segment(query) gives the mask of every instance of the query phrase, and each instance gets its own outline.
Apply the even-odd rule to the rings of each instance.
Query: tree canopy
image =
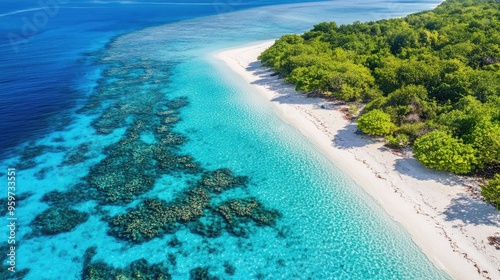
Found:
[[[427,167],[441,170],[445,170],[460,174],[466,174],[472,171],[476,162],[475,151],[471,145],[463,143],[461,139],[456,139],[449,134],[443,131],[436,130],[417,139],[414,144],[414,151],[415,157]]]
[[[375,109],[365,114],[358,119],[358,128],[364,132],[371,135],[382,136],[390,135],[396,126],[391,121],[390,115],[386,113],[379,109]]]
[[[496,174],[493,179],[489,180],[487,184],[482,187],[482,189],[481,193],[485,198],[487,200],[491,202],[500,210],[500,174]]]

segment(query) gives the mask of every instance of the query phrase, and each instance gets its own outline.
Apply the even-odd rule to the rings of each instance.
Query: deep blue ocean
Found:
[[[346,23],[401,16],[436,6],[440,1],[310,1],[205,0],[201,1],[25,1],[4,0],[0,5],[0,155],[1,212],[5,226],[15,223],[15,228],[5,227],[1,238],[4,259],[0,279],[384,279],[449,279],[448,275],[434,266],[415,244],[402,226],[392,220],[376,202],[321,154],[302,134],[279,118],[268,102],[214,61],[211,54],[218,50],[276,38],[287,33],[302,33],[323,20]],[[16,273],[7,270],[15,264]]]

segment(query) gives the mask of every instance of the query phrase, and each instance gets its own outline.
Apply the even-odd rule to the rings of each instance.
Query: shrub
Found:
[[[396,127],[394,123],[392,123],[390,115],[386,113],[379,109],[375,109],[361,116],[358,120],[358,128],[365,133],[378,136],[383,136],[390,135]]]
[[[385,138],[388,146],[396,148],[401,148],[409,145],[410,144],[410,140],[408,135],[404,134],[399,134],[395,136],[390,135]]]
[[[473,171],[476,163],[475,151],[470,144],[464,144],[462,140],[454,138],[447,132],[437,130],[424,135],[417,139],[414,144],[413,151],[416,158],[427,167],[436,169],[449,171],[458,174],[465,174]]]
[[[481,189],[481,193],[485,199],[485,200],[490,202],[493,204],[500,210],[500,174],[496,174],[493,179],[488,181],[488,184],[482,186]]]

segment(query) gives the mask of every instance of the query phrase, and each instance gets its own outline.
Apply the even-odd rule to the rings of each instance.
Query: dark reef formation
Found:
[[[7,206],[9,201],[7,197],[0,199],[0,205],[2,205],[2,207],[0,207],[0,215],[3,216],[7,215],[9,212],[9,210]],[[25,200],[31,197],[34,193],[30,192],[26,192],[24,193],[18,194],[16,198],[16,205],[22,205],[24,200]]]
[[[228,232],[235,236],[247,237],[248,235],[247,229],[250,228],[249,223],[254,222],[259,226],[274,226],[277,218],[281,216],[278,211],[272,210],[268,210],[253,198],[249,199],[237,199],[228,201],[217,207],[215,211],[223,217],[226,222],[226,228]]]
[[[63,165],[75,165],[84,162],[90,158],[86,155],[90,150],[90,143],[83,143],[77,147],[75,151],[70,151],[72,152],[67,153],[62,164]]]
[[[219,169],[212,172],[205,173],[202,177],[202,179],[199,185],[203,187],[212,192],[221,192],[225,190],[239,186],[244,187],[248,181],[248,177],[242,176],[233,176],[232,172],[228,169]]]
[[[138,206],[127,213],[115,216],[110,221],[109,234],[118,238],[136,243],[140,243],[172,232],[182,224],[187,225],[192,232],[207,237],[218,237],[224,228],[234,236],[246,237],[248,224],[253,221],[259,226],[273,226],[280,213],[267,209],[254,199],[237,199],[228,201],[219,206],[211,205],[211,198],[225,190],[232,188],[245,186],[248,178],[240,176],[234,176],[229,169],[222,169],[203,174],[200,182],[182,193],[171,203],[157,199],[148,199]]]
[[[70,231],[78,225],[88,220],[89,214],[65,207],[52,207],[38,215],[36,217],[32,222],[31,225],[35,234],[40,233],[46,235],[52,235]]]
[[[74,205],[91,200],[96,198],[98,193],[93,189],[89,188],[87,184],[83,183],[79,183],[74,186],[66,191],[62,192],[57,190],[48,192],[42,197],[41,201],[51,206],[64,207],[70,205]]]
[[[28,274],[30,270],[29,269],[17,270],[14,272],[8,270],[10,266],[2,265],[0,268],[1,268],[0,273],[0,279],[13,280],[20,280],[24,279],[27,274]]]
[[[234,274],[236,270],[235,266],[231,265],[228,261],[224,262],[223,267],[224,265],[224,269],[226,273],[226,274],[230,275],[234,275]]]
[[[215,276],[212,276],[209,272],[209,268],[207,267],[196,267],[190,271],[190,280],[218,280],[219,278]]]
[[[108,280],[106,279],[119,280],[133,279],[142,280],[168,280],[172,278],[167,267],[160,264],[154,264],[150,265],[147,260],[143,259],[136,260],[130,263],[129,266],[123,269],[117,269],[112,267],[101,261],[91,262],[96,253],[96,247],[92,247],[86,250],[84,258],[84,263],[82,277],[83,280]]]
[[[177,227],[179,223],[186,223],[195,219],[203,215],[203,209],[207,206],[210,197],[206,191],[200,188],[197,188],[188,190],[179,201],[174,203],[170,203],[157,199],[149,199],[144,201],[141,205],[125,214],[119,215],[111,219],[109,234],[118,238],[138,243],[152,239],[173,231]]]

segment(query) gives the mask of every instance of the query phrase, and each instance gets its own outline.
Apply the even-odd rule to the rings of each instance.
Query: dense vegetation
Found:
[[[488,183],[482,187],[482,189],[481,193],[485,198],[487,200],[495,204],[500,211],[500,174],[495,174],[494,178],[488,181]]]
[[[259,57],[264,66],[270,67],[301,91],[325,95],[340,100],[368,103],[358,121],[359,127],[363,132],[373,135],[384,136],[389,145],[396,146],[413,145],[415,157],[427,167],[463,174],[477,173],[491,177],[500,170],[500,0],[448,0],[433,10],[414,14],[402,18],[363,23],[358,22],[340,26],[333,22],[315,25],[313,29],[301,35],[285,35]]]

